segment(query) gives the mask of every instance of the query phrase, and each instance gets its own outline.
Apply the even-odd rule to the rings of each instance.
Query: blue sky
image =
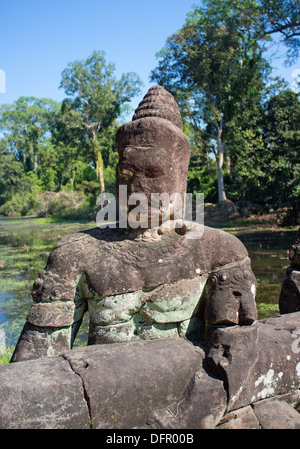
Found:
[[[183,25],[187,14],[195,5],[200,3],[194,0],[47,0],[3,0],[0,4],[0,68],[6,73],[6,93],[0,93],[0,104],[12,103],[21,96],[31,96],[49,98],[60,101],[65,97],[64,92],[58,88],[62,72],[69,62],[80,59],[86,59],[95,50],[105,51],[107,61],[115,64],[117,77],[126,72],[136,72],[144,82],[143,94],[132,101],[132,108],[136,106],[151,85],[149,78],[150,72],[158,64],[154,54],[164,46],[166,39]],[[286,68],[283,64],[285,55],[283,50],[277,59],[272,60],[277,70],[273,74],[284,76],[289,83],[293,82],[292,74],[295,69],[300,69],[300,62]]]

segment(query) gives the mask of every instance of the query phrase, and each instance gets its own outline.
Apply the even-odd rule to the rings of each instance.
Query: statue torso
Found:
[[[202,239],[189,239],[187,235],[181,235],[173,229],[167,229],[161,236],[142,235],[138,238],[114,229],[101,230],[97,228],[73,235],[59,242],[51,254],[45,271],[54,272],[76,286],[77,304],[87,300],[91,322],[90,329],[90,343],[97,343],[129,340],[137,338],[158,338],[162,332],[164,336],[177,336],[181,329],[191,327],[190,319],[198,314],[200,307],[200,301],[209,273],[221,267],[247,257],[247,251],[240,241],[231,235],[215,229],[205,227]]]

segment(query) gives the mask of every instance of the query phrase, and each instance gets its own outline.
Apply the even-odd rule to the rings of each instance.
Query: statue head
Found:
[[[172,220],[177,201],[181,201],[183,206],[187,183],[187,177],[190,154],[190,148],[188,139],[182,131],[183,126],[179,108],[172,95],[160,86],[153,86],[147,93],[136,110],[131,122],[125,124],[118,129],[116,136],[117,148],[119,155],[119,162],[117,168],[117,196],[121,186],[126,187],[127,199],[134,194],[144,194],[147,198],[148,218],[150,222],[151,210],[155,205],[151,204],[151,194],[168,194],[171,200],[169,206]],[[163,212],[161,204],[158,206],[161,220]],[[130,212],[130,204],[126,212]]]

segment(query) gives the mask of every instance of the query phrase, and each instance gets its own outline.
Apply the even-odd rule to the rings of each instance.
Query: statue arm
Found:
[[[55,249],[51,254],[45,269],[34,283],[32,293],[33,303],[30,309],[23,329],[20,337],[17,343],[11,362],[20,361],[42,357],[58,355],[66,350],[71,349],[78,330],[87,307],[87,303],[82,286],[85,276],[78,271],[74,271],[71,275],[66,264],[59,264],[55,263],[55,259],[60,256]]]

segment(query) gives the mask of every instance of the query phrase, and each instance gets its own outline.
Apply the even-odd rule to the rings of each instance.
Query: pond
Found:
[[[33,282],[44,268],[51,250],[58,240],[69,234],[95,226],[95,223],[56,223],[49,220],[37,218],[0,218],[0,328],[4,329],[6,337],[6,344],[14,346],[20,334],[32,301],[31,292]],[[283,277],[286,268],[289,264],[287,258],[287,251],[295,239],[296,230],[276,229],[270,226],[259,230],[247,228],[226,228],[227,232],[232,232],[243,241],[249,252],[252,262],[252,266],[258,282],[257,302],[260,319],[278,314],[278,301]],[[86,338],[86,332],[88,319],[87,317],[75,342],[75,346],[82,344]]]

